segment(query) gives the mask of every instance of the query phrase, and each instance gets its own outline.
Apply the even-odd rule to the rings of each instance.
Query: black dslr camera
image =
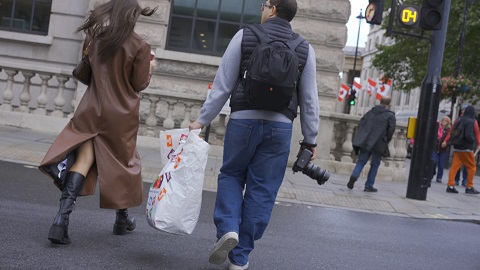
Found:
[[[330,173],[326,170],[322,170],[321,168],[310,162],[310,160],[313,154],[309,149],[303,149],[298,158],[294,163],[292,169],[294,173],[300,171],[311,178],[316,180],[319,185],[324,184],[330,177]]]

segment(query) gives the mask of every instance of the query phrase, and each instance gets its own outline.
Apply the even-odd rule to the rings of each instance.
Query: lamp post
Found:
[[[359,21],[359,25],[358,30],[357,39],[355,51],[354,61],[352,78],[350,86],[351,88],[351,94],[354,95],[356,94],[352,88],[353,88],[354,78],[355,80],[356,66],[358,49],[359,37],[360,33],[361,25],[362,20],[365,19],[365,18],[362,13],[362,8],[360,11],[360,14],[356,17]],[[351,106],[352,105],[348,104],[348,114],[350,114],[350,110]]]

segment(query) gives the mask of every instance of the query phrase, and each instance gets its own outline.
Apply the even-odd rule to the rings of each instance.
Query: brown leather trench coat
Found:
[[[72,118],[56,139],[46,154],[39,167],[41,171],[45,173],[42,166],[61,162],[69,152],[74,150],[85,141],[91,139],[94,145],[95,161],[87,175],[85,183],[80,195],[91,195],[95,192],[97,180],[100,194],[100,208],[119,209],[134,207],[142,204],[143,194],[143,184],[141,174],[141,164],[140,157],[136,149],[137,133],[139,125],[139,105],[140,101],[139,92],[147,87],[150,81],[150,57],[151,47],[146,40],[134,32],[118,50],[115,56],[103,63],[99,62],[97,55],[98,48],[95,43],[91,42],[89,58],[92,70],[92,79]],[[88,36],[83,45],[83,50],[87,47],[89,40]]]

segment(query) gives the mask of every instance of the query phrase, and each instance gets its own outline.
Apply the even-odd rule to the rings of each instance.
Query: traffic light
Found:
[[[352,89],[348,98],[348,103],[350,106],[354,106],[355,104],[356,95],[356,91]]]
[[[420,18],[420,25],[421,29],[428,31],[429,30],[440,30],[442,26],[442,19],[444,11],[444,6],[445,0],[423,0]]]
[[[367,23],[381,25],[382,20],[383,16],[384,4],[384,0],[369,0],[369,4],[366,9],[365,14],[365,18]]]

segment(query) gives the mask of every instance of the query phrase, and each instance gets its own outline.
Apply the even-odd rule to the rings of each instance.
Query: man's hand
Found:
[[[447,144],[446,142],[442,142],[441,147],[444,148],[448,145]],[[480,146],[479,145],[479,147],[480,147]]]
[[[203,127],[203,125],[202,125],[196,121],[192,122],[189,126],[189,130],[202,129]]]
[[[298,158],[303,149],[307,149],[311,151],[312,152],[312,156],[310,160],[313,161],[316,157],[316,147],[309,147],[301,146],[299,150],[296,157]]]

